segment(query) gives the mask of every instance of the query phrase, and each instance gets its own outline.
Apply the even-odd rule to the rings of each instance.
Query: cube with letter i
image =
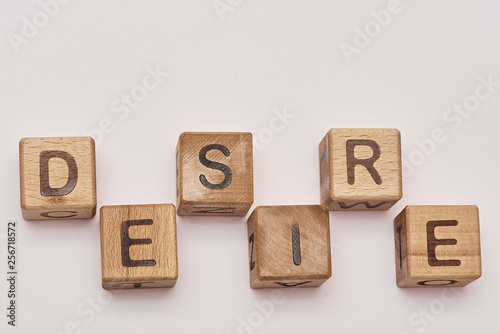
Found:
[[[319,147],[320,165],[321,203],[333,211],[358,210],[387,210],[402,198],[401,136],[397,129],[331,129],[320,143]]]
[[[23,217],[27,220],[63,219],[91,218],[95,216],[97,203],[96,196],[95,147],[94,140],[90,137],[71,137],[47,138],[23,138],[19,144],[21,205]]]
[[[228,216],[245,216],[253,202],[253,160],[252,137],[251,133],[238,132],[230,133],[219,132],[215,133],[203,132],[191,133],[187,132],[180,135],[176,152],[177,170],[177,214],[190,216],[197,215]]]
[[[159,288],[173,287],[176,283],[178,275],[176,224],[175,206],[171,204],[156,204],[154,205],[137,205],[103,206],[100,211],[101,255],[102,281],[103,288],[110,289]]]
[[[250,286],[254,288],[318,287],[331,277],[331,258],[329,216],[327,208],[321,205],[295,205],[291,206],[260,206],[255,209],[248,220],[248,238],[250,277]]]
[[[464,286],[477,279],[481,276],[481,256],[479,226],[479,215],[477,206],[467,206],[408,206],[394,219],[396,270],[397,286],[402,287],[439,287],[448,286],[459,287]]]

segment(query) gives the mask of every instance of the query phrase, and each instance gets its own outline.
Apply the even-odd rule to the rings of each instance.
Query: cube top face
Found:
[[[464,286],[481,276],[481,257],[479,223],[479,215],[477,206],[408,206],[395,218],[396,268],[398,287],[455,286]]]
[[[179,215],[228,215],[245,216],[253,202],[253,158],[252,137],[251,133],[242,133],[184,133],[180,135],[177,150],[177,203]]]
[[[321,193],[322,204],[328,206],[330,210],[387,210],[402,198],[401,138],[399,130],[395,129],[331,129],[320,145]]]
[[[154,205],[139,205],[105,206],[100,208],[101,258],[102,282],[104,289],[122,289],[171,287],[175,285],[178,275],[177,252],[176,221],[175,206],[171,204],[158,204]]]
[[[298,286],[303,287],[319,286],[331,276],[331,257],[329,223],[329,215],[326,207],[319,205],[300,205],[296,206],[262,206],[255,209],[248,221],[251,288],[274,288]]]
[[[97,202],[96,195],[95,160],[95,143],[91,137],[56,137],[52,138],[24,138],[19,142],[20,156],[20,171],[21,205],[23,216],[26,220],[61,219],[92,218],[95,214]]]

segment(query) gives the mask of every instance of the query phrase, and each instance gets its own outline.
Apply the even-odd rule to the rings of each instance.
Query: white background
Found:
[[[398,11],[378,32],[372,13],[387,9],[389,1],[275,1],[222,1],[232,9],[219,15],[212,0],[198,1],[72,1],[59,7],[45,23],[38,2],[2,1],[0,5],[0,129],[1,151],[0,234],[1,278],[6,273],[6,224],[9,219],[18,220],[18,327],[6,326],[6,279],[0,279],[1,333],[364,333],[497,333],[500,312],[498,188],[500,87],[496,87],[467,117],[446,122],[447,110],[465,102],[473,103],[480,76],[500,82],[500,5],[498,1],[401,1]],[[89,306],[100,293],[99,215],[91,220],[26,222],[22,219],[19,204],[18,143],[23,136],[78,136],[109,122],[102,138],[95,131],[97,163],[98,205],[175,203],[175,147],[179,134],[185,131],[251,131],[262,149],[255,149],[255,205],[286,204],[314,204],[319,202],[318,143],[332,127],[397,127],[401,132],[405,163],[404,198],[388,211],[330,213],[333,275],[321,288],[275,290],[282,302],[263,314],[255,304],[270,300],[273,290],[253,290],[249,287],[246,218],[178,218],[179,281],[173,289],[114,292],[112,301]],[[395,282],[393,218],[408,204],[476,204],[480,208],[483,278],[458,291],[459,297],[451,302],[442,301],[443,289],[398,289]],[[122,95],[139,90],[150,66],[170,74],[130,112],[113,112]],[[368,41],[357,40],[359,51],[346,58],[340,45],[355,45],[356,29],[374,28]],[[416,142],[426,141],[438,127],[447,139],[422,154]],[[35,16],[42,26],[19,45],[12,44],[13,34],[23,39],[23,26]],[[271,135],[268,129],[278,111],[295,116]]]

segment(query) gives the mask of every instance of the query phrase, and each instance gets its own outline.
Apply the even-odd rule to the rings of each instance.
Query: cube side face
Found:
[[[331,277],[331,256],[329,226],[329,217],[327,207],[320,205],[300,205],[298,206],[266,206],[256,208],[248,220],[250,267],[250,284],[252,288],[315,287],[319,286]]]
[[[257,274],[257,250],[255,244],[255,227],[257,216],[258,218],[259,207],[256,207],[250,216],[247,221],[248,240],[249,262],[249,266],[250,284],[253,289],[258,283]]]
[[[177,243],[175,206],[171,204],[150,205],[102,206],[100,212],[102,286],[106,289],[162,288],[173,287],[176,283],[178,276]]]
[[[402,282],[404,283],[408,278],[408,270],[407,247],[407,240],[406,217],[406,208],[394,219],[395,252],[396,272],[396,279],[398,286]]]
[[[401,134],[397,129],[331,129],[327,136],[327,149],[329,173],[329,202],[322,200],[322,204],[327,204],[330,210],[339,211],[351,210],[355,211],[364,210],[387,210],[402,198]]]
[[[320,198],[321,204],[329,208],[329,210],[333,210],[334,204],[330,189],[332,189],[330,182],[330,171],[329,146],[329,133],[327,133],[319,145],[319,153],[320,175]]]
[[[178,215],[223,216],[245,216],[253,203],[253,158],[252,137],[251,133],[241,133],[183,133],[179,138],[177,149],[177,197]]]
[[[65,219],[91,218],[95,216],[97,203],[96,194],[95,151],[95,143],[91,137],[62,137],[58,138],[23,138],[19,143],[21,206],[23,217],[28,220]]]
[[[448,286],[459,287],[464,286],[477,279],[481,276],[481,257],[479,223],[479,214],[476,206],[409,206],[405,209],[407,249],[407,261],[408,271],[406,276],[398,280],[398,287],[439,287]]]

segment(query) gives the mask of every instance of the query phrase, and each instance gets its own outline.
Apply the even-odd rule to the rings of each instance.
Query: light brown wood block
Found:
[[[333,211],[360,210],[387,210],[402,198],[402,182],[401,143],[400,132],[396,129],[331,129],[319,144],[321,194],[321,203]]]
[[[477,279],[481,276],[481,258],[478,206],[407,206],[394,220],[395,243],[396,249],[396,270],[397,286],[402,287],[435,287],[452,286],[457,287],[464,286]]]
[[[331,275],[331,256],[329,222],[329,214],[327,208],[321,205],[299,205],[295,206],[261,206],[256,208],[248,219],[249,250],[250,266],[250,284],[252,288],[314,287],[321,286]]]
[[[157,204],[155,205],[138,205],[104,206],[100,209],[101,255],[102,285],[104,289],[164,288],[174,287],[178,277],[176,222],[175,206],[171,204]]]
[[[212,133],[200,132],[198,133],[184,133],[180,135],[176,152],[177,172],[177,215],[245,216],[253,203],[253,160],[252,137],[251,133]]]
[[[91,218],[95,216],[97,203],[96,196],[95,149],[94,140],[90,137],[61,137],[59,138],[24,138],[19,142],[20,170],[21,208],[24,219],[29,220],[63,219]]]

